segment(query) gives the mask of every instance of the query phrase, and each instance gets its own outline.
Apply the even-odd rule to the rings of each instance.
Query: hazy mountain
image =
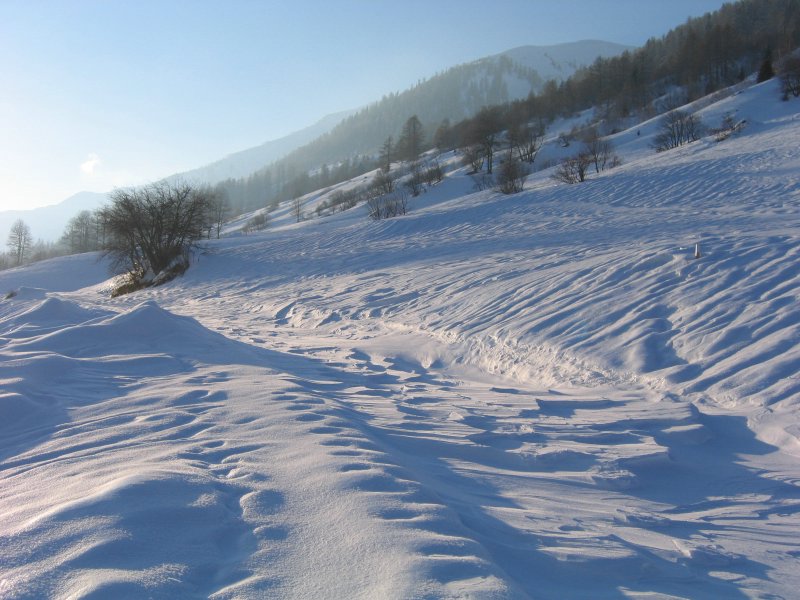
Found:
[[[632,47],[596,40],[584,41],[547,46],[526,46],[450,68],[401,92],[384,95],[382,99],[365,107],[328,116],[314,125],[284,138],[233,154],[211,164],[179,175],[190,181],[213,183],[229,179],[243,178],[298,149],[310,155],[316,154],[315,150],[304,146],[332,131],[334,140],[342,133],[348,147],[343,155],[370,151],[388,135],[396,135],[404,121],[415,113],[423,123],[437,124],[444,118],[456,120],[470,116],[483,107],[526,97],[532,92],[539,92],[548,79],[564,79],[581,67],[590,64],[599,56],[606,57],[619,54]],[[344,156],[338,151],[329,157],[326,152],[312,162],[317,165],[339,159]]]
[[[450,68],[403,91],[389,94],[346,118],[329,132],[290,153],[274,165],[266,165],[245,180],[226,182],[225,190],[237,210],[248,210],[307,191],[301,174],[318,169],[325,165],[341,168],[347,177],[374,158],[383,144],[390,136],[397,141],[403,126],[409,117],[416,115],[422,124],[425,136],[431,136],[445,119],[454,124],[474,115],[483,107],[504,104],[542,90],[547,80],[532,65],[538,66],[548,75],[559,73],[558,79],[570,76],[580,67],[593,63],[597,57],[623,52],[627,46],[590,40],[571,44],[520,48]]]
[[[598,40],[582,40],[582,41],[546,46],[536,46],[530,45],[518,47],[499,54],[491,58],[508,57],[516,64],[536,71],[545,82],[550,79],[563,80],[570,76],[580,67],[591,64],[597,57],[605,58],[621,54],[628,49],[633,51],[634,47]]]
[[[104,193],[87,192],[83,191],[75,194],[57,204],[26,210],[20,210],[0,211],[0,240],[4,240],[12,225],[17,219],[21,219],[28,225],[35,240],[55,241],[61,236],[68,221],[83,210],[94,210],[104,204],[108,199],[108,195]]]
[[[228,179],[235,179],[245,177],[296,149],[306,144],[331,130],[340,122],[355,111],[350,110],[332,114],[325,117],[310,126],[281,138],[266,142],[258,146],[234,153],[207,165],[185,172],[174,175],[168,179],[181,178],[190,182],[211,184]]]

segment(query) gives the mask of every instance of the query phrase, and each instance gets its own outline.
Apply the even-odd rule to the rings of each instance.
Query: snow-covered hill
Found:
[[[184,277],[162,287],[111,300],[103,266],[90,254],[0,273],[0,291],[16,290],[0,307],[0,598],[790,598],[796,596],[800,550],[800,350],[800,102],[780,102],[774,81],[705,105],[699,113],[710,127],[731,111],[748,126],[719,144],[710,138],[659,155],[650,150],[655,121],[614,136],[624,165],[573,187],[553,182],[547,170],[531,177],[520,195],[475,192],[462,168],[412,202],[408,216],[379,222],[368,221],[364,207],[297,224],[278,214],[266,232],[210,242]]]
[[[599,57],[606,58],[619,55],[628,50],[633,50],[633,47],[600,40],[583,40],[581,41],[545,46],[537,46],[531,45],[518,47],[504,52],[497,56],[506,56],[519,65],[536,71],[544,81],[552,79],[559,81],[566,79],[581,67],[592,64]]]

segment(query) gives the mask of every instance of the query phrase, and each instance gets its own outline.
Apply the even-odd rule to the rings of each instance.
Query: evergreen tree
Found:
[[[772,63],[773,61],[771,48],[767,48],[765,52],[764,57],[758,72],[757,80],[758,84],[773,78],[775,74]]]
[[[388,173],[391,168],[391,162],[393,151],[393,140],[392,136],[389,136],[384,143],[381,148],[380,157],[380,161],[381,167],[384,171]]]
[[[397,152],[400,158],[404,160],[413,161],[417,159],[422,151],[424,139],[423,127],[417,115],[413,115],[407,120],[403,126],[401,134],[397,144]]]

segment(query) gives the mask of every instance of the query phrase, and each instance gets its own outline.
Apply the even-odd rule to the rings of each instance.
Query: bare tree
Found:
[[[294,216],[297,223],[301,222],[303,218],[303,205],[300,196],[293,198],[291,207],[292,215]]]
[[[207,228],[209,194],[200,191],[185,183],[172,184],[160,182],[138,188],[114,190],[111,195],[111,205],[100,211],[108,229],[104,250],[112,260],[112,268],[127,272],[133,285],[132,289],[148,284],[148,278],[166,271],[183,272],[188,266],[188,253],[199,242]]]
[[[248,234],[252,231],[259,231],[264,229],[267,227],[269,219],[267,214],[264,212],[258,212],[249,219],[243,228],[243,233]]]
[[[676,109],[669,112],[661,119],[659,126],[659,130],[654,139],[652,146],[659,152],[665,151],[686,144],[696,141],[703,135],[703,126],[701,120],[697,115]]]
[[[391,161],[393,153],[393,139],[391,135],[385,141],[381,147],[380,156],[380,161],[381,167],[384,171],[388,173],[391,168]]]
[[[395,180],[394,176],[387,172],[379,171],[376,174],[372,181],[371,186],[375,191],[375,195],[381,195],[391,193],[395,187]]]
[[[483,108],[473,119],[467,136],[470,143],[478,146],[482,149],[488,174],[491,175],[493,171],[494,154],[497,147],[499,134],[502,128],[501,124],[499,107]]]
[[[434,146],[441,151],[444,151],[452,148],[454,144],[454,138],[453,129],[451,126],[449,119],[445,118],[436,130],[434,134],[433,141]]]
[[[613,144],[608,140],[600,136],[596,128],[591,128],[584,140],[582,153],[588,156],[597,173],[599,173],[607,168],[618,166],[620,164],[620,160],[613,150]]]
[[[212,230],[214,231],[217,239],[221,237],[221,230],[222,226],[230,214],[231,209],[227,194],[224,190],[219,188],[211,192],[209,189],[210,195],[208,201],[209,219],[208,217],[209,237]]]
[[[19,218],[12,225],[7,241],[7,246],[14,262],[17,266],[22,265],[23,261],[27,258],[33,244],[33,240],[29,226]]]
[[[408,209],[408,195],[403,189],[399,188],[392,193],[380,196],[372,196],[367,201],[367,206],[369,218],[373,220],[378,220],[390,218],[406,214]]]
[[[509,141],[512,148],[517,150],[519,160],[533,164],[539,151],[543,144],[545,133],[545,127],[543,121],[539,121],[534,125],[528,123],[521,125],[512,126],[509,130]]]
[[[494,177],[486,173],[477,173],[470,176],[473,183],[472,189],[477,192],[486,190],[492,188],[495,184]]]
[[[100,232],[97,222],[97,214],[87,210],[83,210],[69,221],[61,238],[61,244],[67,248],[70,253],[82,253],[97,250],[101,247],[98,236]]]
[[[435,160],[427,166],[423,172],[423,180],[429,187],[442,181],[444,177],[444,173],[440,163]]]

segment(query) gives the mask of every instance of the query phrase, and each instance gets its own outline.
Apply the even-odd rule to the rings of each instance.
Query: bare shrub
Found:
[[[497,177],[498,190],[505,194],[512,194],[522,192],[525,181],[529,173],[527,168],[521,161],[517,160],[511,155],[502,164]]]
[[[778,72],[781,84],[782,96],[784,100],[788,100],[790,94],[795,97],[800,97],[800,57],[795,54],[784,57],[779,64]]]
[[[614,151],[612,143],[608,140],[599,135],[598,131],[593,127],[586,136],[584,140],[582,154],[586,155],[594,167],[596,174],[608,168],[612,168],[622,163]]]
[[[268,217],[266,213],[260,212],[251,217],[248,221],[247,226],[249,231],[258,231],[262,230],[266,228],[268,224]]]
[[[592,163],[591,158],[587,155],[582,153],[575,156],[563,159],[552,176],[552,178],[563,183],[572,184],[585,181],[588,170]]]
[[[443,169],[438,161],[432,161],[423,172],[423,180],[427,186],[432,186],[442,181],[444,177]]]
[[[485,156],[483,147],[477,144],[473,144],[465,147],[463,150],[462,163],[469,168],[471,174],[477,173],[482,170]]]
[[[103,251],[111,258],[112,268],[126,272],[136,281],[145,284],[166,269],[174,269],[177,262],[183,262],[187,267],[189,253],[198,243],[208,226],[212,195],[207,189],[197,189],[185,183],[173,184],[162,182],[136,188],[115,190],[111,195],[111,204],[100,212],[105,225],[107,233]]]
[[[403,189],[398,189],[390,194],[370,197],[367,201],[368,215],[371,220],[380,220],[405,215],[408,209],[408,195]]]
[[[395,176],[391,173],[379,170],[376,174],[371,183],[371,186],[377,195],[388,194],[393,192],[395,188]]]
[[[494,185],[494,179],[492,175],[479,173],[471,176],[473,183],[473,191],[483,191],[492,188]]]
[[[680,110],[672,110],[661,119],[659,126],[659,130],[654,139],[652,146],[657,152],[661,152],[687,144],[695,141],[702,137],[704,130],[701,120],[697,115]]]
[[[404,184],[405,186],[413,197],[418,197],[424,188],[423,175],[421,165],[417,162],[413,162],[410,168],[410,175]]]

